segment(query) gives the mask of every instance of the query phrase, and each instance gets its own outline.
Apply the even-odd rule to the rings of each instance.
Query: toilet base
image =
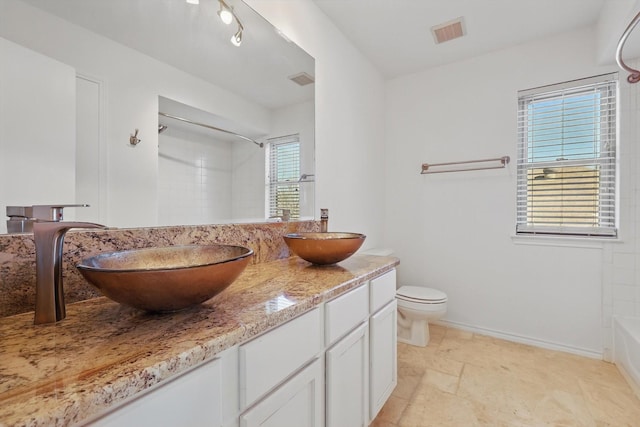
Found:
[[[405,327],[401,322],[400,316],[398,316],[397,341],[414,346],[426,347],[430,340],[429,326],[427,320],[415,320],[412,322],[410,327]]]

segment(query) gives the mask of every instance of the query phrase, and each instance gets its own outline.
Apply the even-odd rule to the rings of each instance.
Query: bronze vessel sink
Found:
[[[121,251],[102,254],[83,260],[77,267],[83,276],[109,298],[122,304],[153,312],[175,311],[199,304],[211,298],[229,286],[241,273],[250,261],[253,251],[245,247],[215,244],[217,245],[206,245],[178,246]]]
[[[365,235],[357,233],[337,232],[308,232],[304,233],[293,233],[282,236],[291,251],[301,258],[314,264],[325,265],[337,263],[353,255],[362,245],[366,237]]]

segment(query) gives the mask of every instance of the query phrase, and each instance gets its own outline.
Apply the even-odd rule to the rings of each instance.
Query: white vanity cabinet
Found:
[[[397,384],[397,304],[395,299],[396,285],[396,271],[393,270],[372,280],[370,284],[371,316],[369,322],[369,345],[370,373],[369,406],[370,410],[369,419],[373,421]]]
[[[326,372],[326,427],[363,427],[368,425],[368,385],[369,367],[368,363],[369,345],[368,316],[369,318],[368,286],[365,284],[325,304],[325,337],[328,348],[325,354]]]

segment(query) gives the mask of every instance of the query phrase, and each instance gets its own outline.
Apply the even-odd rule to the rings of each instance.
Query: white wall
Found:
[[[247,0],[248,4],[262,15],[316,59],[316,218],[320,208],[328,208],[330,212],[329,230],[361,232],[368,236],[364,247],[383,245],[384,211],[384,82],[382,76],[336,28],[311,0]]]
[[[504,50],[392,80],[387,85],[387,131],[386,234],[389,245],[395,248],[402,261],[399,271],[399,283],[432,286],[446,291],[449,297],[447,321],[457,325],[543,345],[595,356],[602,354],[602,243],[590,247],[566,239],[561,245],[542,240],[514,239],[516,179],[516,115],[518,90],[585,77],[615,70],[613,66],[597,66],[593,30],[582,30]],[[508,154],[513,161],[506,170],[467,172],[420,176],[420,164],[499,157]]]
[[[69,66],[4,39],[0,38],[0,215],[0,233],[6,233],[5,206],[28,206],[36,204],[75,204],[75,100],[76,94],[74,70]],[[25,162],[16,162],[15,158],[25,158]]]

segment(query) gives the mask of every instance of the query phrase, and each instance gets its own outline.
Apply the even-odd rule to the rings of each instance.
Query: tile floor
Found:
[[[431,342],[426,348],[398,344],[398,385],[372,425],[376,427],[405,427],[450,426],[461,427],[484,426],[585,426],[640,427],[640,402],[614,364],[561,352],[547,350],[431,324]]]

